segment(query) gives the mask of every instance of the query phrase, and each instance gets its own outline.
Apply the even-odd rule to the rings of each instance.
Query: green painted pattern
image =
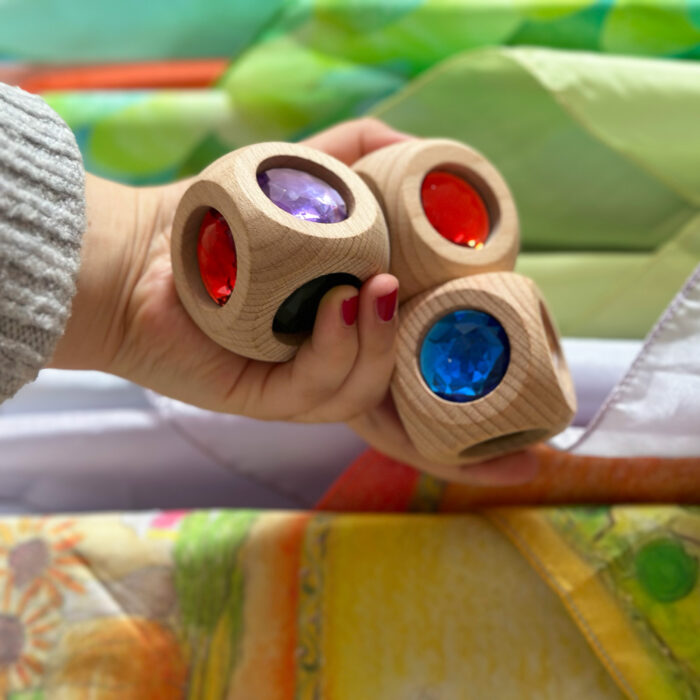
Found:
[[[674,697],[685,699],[696,698],[700,692],[700,585],[698,579],[698,557],[700,553],[700,509],[680,506],[628,507],[602,507],[592,508],[562,508],[543,511],[543,516],[575,552],[590,564],[627,616],[650,655],[677,693]]]
[[[637,577],[645,591],[657,601],[664,603],[674,602],[683,598],[690,594],[697,582],[698,562],[697,558],[688,554],[681,542],[675,539],[660,538],[641,546],[635,557],[635,568]]]
[[[242,621],[245,587],[241,561],[241,548],[253,523],[258,516],[255,511],[204,511],[188,514],[180,525],[174,551],[175,583],[180,609],[180,629],[190,654],[189,698],[224,697],[230,674],[221,674],[221,669],[233,669],[239,641],[243,632]]]

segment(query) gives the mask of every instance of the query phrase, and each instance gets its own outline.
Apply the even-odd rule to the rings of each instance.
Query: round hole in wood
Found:
[[[510,452],[516,451],[524,447],[540,441],[548,436],[550,431],[543,429],[532,429],[528,430],[519,431],[489,439],[465,449],[460,453],[460,457],[472,459],[474,458],[487,459],[494,456]]]
[[[361,281],[353,275],[345,273],[333,273],[313,279],[303,285],[290,294],[280,306],[273,320],[273,332],[281,334],[291,334],[308,333],[312,331],[319,303],[324,295],[334,287],[342,285],[350,285],[359,289],[362,285]]]

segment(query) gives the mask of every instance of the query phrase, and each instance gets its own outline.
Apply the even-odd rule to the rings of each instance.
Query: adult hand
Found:
[[[170,259],[170,236],[176,205],[190,182],[185,181],[162,187],[130,188],[88,175],[87,182],[88,227],[85,233],[78,288],[70,321],[51,362],[54,367],[97,369],[119,375],[160,393],[203,408],[264,419],[310,422],[343,421],[355,417],[383,400],[393,367],[397,321],[395,312],[398,281],[392,275],[379,274],[366,281],[359,291],[351,286],[338,286],[327,293],[321,301],[312,335],[301,346],[294,359],[284,364],[258,361],[236,355],[214,343],[192,321],[176,295]],[[340,124],[305,142],[349,164],[373,150],[409,138],[376,120],[366,119]]]
[[[399,419],[388,389],[394,364],[397,323],[394,300],[398,282],[394,276],[382,273],[367,280],[359,291],[350,286],[338,286],[327,293],[320,304],[313,332],[290,362],[281,364],[257,361],[239,356],[215,344],[195,325],[180,302],[175,289],[170,260],[170,237],[175,208],[190,181],[183,181],[162,187],[132,188],[87,175],[88,226],[84,238],[78,290],[67,329],[56,350],[50,366],[77,369],[96,369],[119,375],[162,394],[207,409],[264,419],[304,422],[347,422],[368,444],[405,463],[440,474],[440,465],[429,464],[414,448]],[[378,148],[411,138],[374,119],[362,119],[337,125],[308,139],[305,144],[326,152],[349,165]],[[535,477],[535,462],[510,457],[464,468],[460,480],[497,485],[520,483]],[[357,296],[357,319],[348,324],[355,301]]]

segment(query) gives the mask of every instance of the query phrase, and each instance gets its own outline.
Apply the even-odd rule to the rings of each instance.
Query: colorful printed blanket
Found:
[[[0,525],[0,689],[9,700],[80,698],[125,700],[191,698],[300,699],[541,697],[546,698],[694,698],[700,691],[700,665],[698,661],[700,513],[695,507],[599,507],[487,510],[480,514],[391,516],[229,511],[152,513],[71,517],[4,519]]]

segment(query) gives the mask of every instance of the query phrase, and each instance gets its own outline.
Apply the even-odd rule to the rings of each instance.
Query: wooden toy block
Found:
[[[532,281],[513,272],[480,274],[451,281],[419,295],[402,306],[396,367],[392,383],[393,397],[404,426],[419,451],[430,461],[443,463],[445,468],[432,472],[441,477],[459,481],[459,466],[514,451],[551,437],[565,428],[575,414],[576,402],[573,385],[553,322],[540,293]]]
[[[218,344],[249,358],[278,362],[290,359],[311,329],[320,297],[333,286],[350,283],[357,287],[370,276],[387,271],[389,260],[388,232],[380,207],[363,180],[343,163],[323,153],[301,145],[285,143],[263,143],[245,147],[224,156],[205,169],[184,194],[177,209],[173,226],[171,254],[176,287],[185,308],[201,329]]]
[[[401,142],[373,152],[355,163],[353,168],[366,182],[382,206],[389,230],[391,245],[391,271],[401,281],[400,300],[404,301],[417,294],[449,280],[483,272],[512,270],[519,250],[519,226],[515,203],[506,183],[494,166],[478,152],[459,142],[440,139],[426,139]]]

